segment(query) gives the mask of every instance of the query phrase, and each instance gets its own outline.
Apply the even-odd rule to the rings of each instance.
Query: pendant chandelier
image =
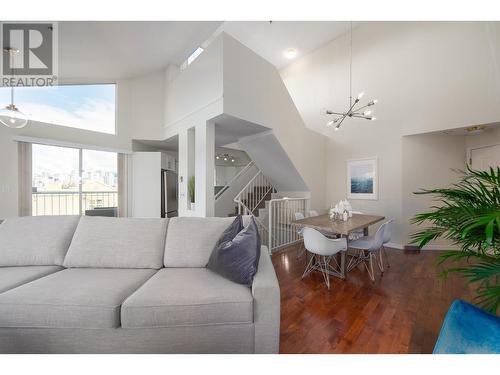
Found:
[[[347,110],[342,112],[338,112],[330,110],[326,110],[326,114],[335,117],[326,123],[327,127],[334,127],[335,131],[339,130],[342,124],[346,118],[358,118],[375,121],[376,118],[372,116],[373,111],[369,107],[373,106],[377,103],[376,99],[370,101],[364,105],[360,102],[364,95],[363,91],[354,99],[352,95],[352,41],[353,37],[352,28],[352,20],[350,26],[350,54],[349,77],[349,106]]]
[[[15,106],[14,101],[14,88],[15,87],[11,86],[11,103],[4,108],[0,110],[0,123],[10,128],[18,129],[22,128],[26,126],[28,122],[28,117]],[[9,53],[10,57],[11,71],[11,75],[13,76],[13,55],[19,53],[19,50],[12,48],[5,48],[3,53]]]

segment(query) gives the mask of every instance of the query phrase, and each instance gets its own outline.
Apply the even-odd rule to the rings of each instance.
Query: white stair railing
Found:
[[[268,235],[268,247],[271,252],[278,249],[292,244],[301,241],[301,238],[298,233],[298,227],[292,223],[295,219],[295,213],[300,211],[305,217],[309,206],[309,198],[282,198],[280,199],[272,199],[269,201],[268,214],[268,227],[267,231]]]
[[[254,162],[250,161],[247,165],[232,178],[215,196],[215,200],[218,200],[229,188],[236,181],[249,170],[254,166]]]
[[[238,213],[244,215],[254,215],[255,211],[264,200],[267,195],[273,191],[273,186],[262,173],[260,170],[236,196],[234,200],[238,205]]]
[[[238,206],[238,213],[241,215],[252,215],[254,218],[261,232],[262,241],[264,245],[267,245],[268,234],[266,225],[255,214],[258,209],[265,201],[266,197],[274,191],[274,187],[259,169],[258,172],[237,195],[234,199],[234,201]]]

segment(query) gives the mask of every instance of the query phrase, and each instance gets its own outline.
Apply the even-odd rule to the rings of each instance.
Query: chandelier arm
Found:
[[[358,118],[369,120],[373,120],[374,118],[371,116],[353,116],[351,117]]]
[[[336,128],[340,128],[341,125],[347,116],[343,116],[343,117],[340,121],[336,126]]]
[[[329,115],[334,115],[343,116],[347,114],[343,113],[335,112],[331,111],[327,111],[326,114]]]
[[[371,106],[372,105],[367,105],[369,104],[365,105],[356,109],[356,111],[359,111],[366,108]]]
[[[358,101],[355,101],[350,107],[346,114],[345,115],[347,116],[351,114],[352,116],[353,110]]]

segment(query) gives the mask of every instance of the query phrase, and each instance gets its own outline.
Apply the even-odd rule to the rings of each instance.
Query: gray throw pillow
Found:
[[[222,244],[233,240],[239,232],[243,229],[243,225],[242,216],[238,215],[232,223],[222,234],[215,246],[215,248],[219,247]]]
[[[223,234],[217,243],[210,257],[207,268],[234,282],[246,285],[251,286],[258,267],[260,256],[261,241],[256,222],[252,216],[249,224],[243,228],[242,223],[241,216],[238,216],[229,228]],[[237,233],[236,228],[242,228]],[[230,237],[234,234],[233,238]]]

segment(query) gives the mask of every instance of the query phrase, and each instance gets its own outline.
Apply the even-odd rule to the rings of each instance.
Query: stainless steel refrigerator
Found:
[[[162,169],[161,176],[161,218],[170,217],[168,218],[178,216],[178,194],[177,196],[178,182],[177,173],[171,170]]]

